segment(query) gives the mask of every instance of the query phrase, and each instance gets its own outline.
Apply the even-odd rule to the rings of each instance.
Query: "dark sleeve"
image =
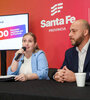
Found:
[[[65,66],[69,67],[68,66],[68,63],[66,53],[65,51],[65,56],[63,64],[62,63],[61,69]]]
[[[90,82],[90,72],[86,72],[86,81],[89,82]]]
[[[50,79],[53,79],[53,75],[57,72],[57,69],[55,68],[49,68],[49,70],[48,75]]]

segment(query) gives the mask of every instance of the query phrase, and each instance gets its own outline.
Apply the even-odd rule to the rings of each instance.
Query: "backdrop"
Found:
[[[0,15],[16,14],[23,13],[29,13],[29,31],[33,32],[36,35],[39,47],[45,52],[49,65],[50,68],[60,68],[63,62],[64,58],[64,56],[66,49],[70,48],[71,46],[68,34],[69,34],[69,28],[71,24],[74,20],[81,19],[89,20],[90,22],[89,16],[90,18],[90,0],[0,0]],[[13,51],[5,51],[7,52],[6,59],[6,66],[8,67],[10,65],[15,52],[17,52],[12,50]]]

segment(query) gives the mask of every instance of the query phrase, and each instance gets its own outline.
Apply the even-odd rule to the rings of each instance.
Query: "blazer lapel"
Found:
[[[73,54],[73,59],[72,57],[73,61],[74,71],[77,72],[78,72],[78,51],[77,53],[76,49],[75,47]]]
[[[84,66],[84,71],[87,65],[90,60],[90,45],[89,43],[88,51],[87,52],[85,61]]]

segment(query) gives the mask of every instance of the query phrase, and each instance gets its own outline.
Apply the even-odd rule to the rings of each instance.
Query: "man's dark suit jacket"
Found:
[[[65,52],[65,57],[64,62],[61,68],[64,68],[62,67],[66,65],[68,69],[74,72],[78,72],[78,65],[79,67],[78,60],[78,52],[76,51],[76,47],[73,47],[69,49]],[[84,67],[83,72],[84,72],[88,73],[86,75],[86,81],[90,81],[90,43],[89,45],[86,56],[84,64]],[[55,69],[49,69],[49,76],[51,79],[57,70]],[[82,59],[83,59],[83,58],[82,57]]]

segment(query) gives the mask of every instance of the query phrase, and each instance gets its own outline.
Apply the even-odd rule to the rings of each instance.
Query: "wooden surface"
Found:
[[[15,49],[14,51],[13,50],[7,51],[6,52],[6,71],[7,69],[11,64],[16,51]]]
[[[6,51],[6,72],[7,70],[7,69],[11,64],[16,51],[17,50],[8,50],[10,51]],[[0,76],[1,74],[1,50],[0,52]]]
[[[0,76],[1,74],[1,50],[0,52]]]

